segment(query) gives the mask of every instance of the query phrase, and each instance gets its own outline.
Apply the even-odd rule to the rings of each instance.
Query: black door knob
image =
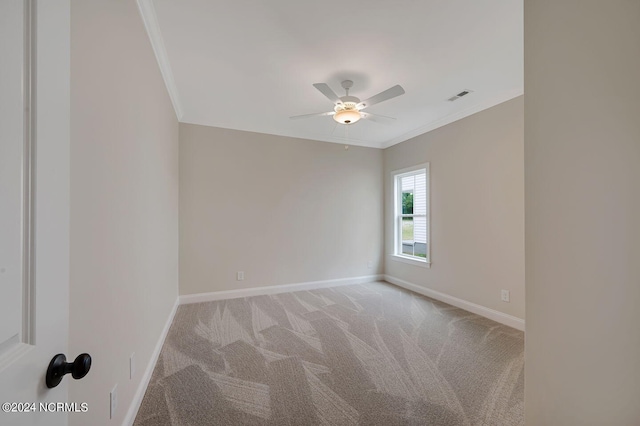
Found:
[[[49,365],[46,374],[46,384],[49,389],[57,386],[61,382],[64,375],[71,373],[74,379],[81,379],[89,372],[91,365],[91,356],[84,352],[76,357],[73,363],[66,362],[66,356],[63,354],[58,354],[54,356]]]

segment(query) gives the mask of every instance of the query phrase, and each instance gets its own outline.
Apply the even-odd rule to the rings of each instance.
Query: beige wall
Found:
[[[640,213],[640,57],[637,50],[640,45],[640,1],[619,1],[582,0],[554,2],[525,2],[525,92],[526,250],[526,416],[528,425],[640,425]]]
[[[189,294],[370,275],[381,272],[382,220],[382,154],[381,150],[351,146],[347,151],[343,145],[187,124],[180,124],[180,294]],[[236,281],[236,271],[245,271],[245,281]],[[372,267],[368,269],[367,261],[372,261]]]
[[[178,266],[178,124],[140,16],[134,1],[99,1],[73,0],[71,4],[71,220],[70,347],[68,356],[73,357],[82,352],[89,352],[93,358],[92,370],[84,379],[70,382],[70,402],[88,402],[89,413],[70,415],[72,425],[121,425],[177,296]],[[115,418],[109,421],[109,391],[118,383],[118,406]],[[134,351],[136,355],[137,372],[133,379],[129,380],[129,357]]]
[[[390,276],[523,319],[524,315],[524,227],[523,96],[494,107],[386,149],[384,153],[385,218],[385,273]],[[431,257],[432,264],[430,269],[399,262],[390,255],[393,251],[393,190],[391,172],[425,162],[430,162]],[[508,304],[500,300],[501,289],[511,290],[511,300]]]

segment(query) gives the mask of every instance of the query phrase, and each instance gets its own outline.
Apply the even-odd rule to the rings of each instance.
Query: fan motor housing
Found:
[[[360,102],[360,99],[356,97],[352,96],[344,96],[339,99],[345,104],[349,103],[353,103],[354,105],[354,106]]]

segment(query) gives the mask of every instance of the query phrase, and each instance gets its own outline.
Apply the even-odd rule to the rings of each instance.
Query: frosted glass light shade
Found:
[[[344,124],[352,124],[360,120],[361,116],[359,111],[355,109],[348,109],[346,110],[338,111],[333,115],[333,119],[339,123]]]

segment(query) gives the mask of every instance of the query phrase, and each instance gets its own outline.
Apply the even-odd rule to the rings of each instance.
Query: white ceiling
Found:
[[[325,141],[384,148],[523,94],[523,0],[352,0],[348,1],[258,0],[215,1],[209,0],[139,0],[140,8],[178,117],[182,122]],[[350,126],[337,125],[331,117],[316,117],[303,120],[289,120],[290,116],[332,110],[332,103],[313,87],[313,83],[326,82],[340,96],[345,95],[339,83],[347,78],[354,81],[350,94],[364,100],[396,84],[402,85],[407,94],[370,107],[367,112],[398,118],[391,125],[362,120]],[[465,88],[474,92],[454,102],[446,100]]]

